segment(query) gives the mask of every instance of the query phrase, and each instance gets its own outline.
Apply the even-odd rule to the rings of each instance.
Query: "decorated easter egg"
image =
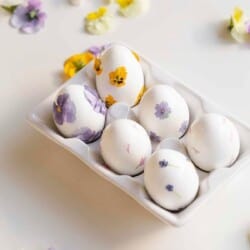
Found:
[[[206,171],[210,171],[216,169],[229,166],[234,163],[239,153],[240,149],[240,140],[238,132],[235,126],[229,119],[224,116],[218,114],[212,113],[208,113],[200,117],[193,122],[187,134],[186,146],[191,159],[198,167]]]
[[[165,85],[155,85],[148,90],[144,95],[138,107],[138,118],[143,127],[147,130],[151,137],[152,141],[159,142],[165,138],[179,138],[184,135],[188,127],[189,123],[189,110],[186,102],[182,96],[173,88],[169,86]]]
[[[148,160],[145,167],[144,172],[144,181],[145,187],[150,197],[158,204],[164,208],[173,211],[177,211],[187,206],[193,201],[197,194],[199,187],[199,180],[198,175],[193,164],[185,155],[173,150],[169,149],[160,149],[153,154]]]
[[[94,89],[87,85],[69,85],[61,90],[56,96],[53,105],[53,116],[54,122],[59,131],[66,137],[76,137],[87,143],[93,142],[100,137],[105,123],[105,119],[106,109],[105,105],[99,97],[97,93]]]
[[[96,84],[98,92],[103,101],[105,101],[107,108],[116,102],[120,102],[125,103],[130,106],[136,105],[140,100],[144,92],[144,77],[142,69],[140,64],[138,60],[140,60],[138,55],[127,48],[123,46],[118,45],[114,45],[107,50],[98,58],[97,57],[94,64],[94,68],[96,72]]]
[[[118,119],[109,124],[105,129],[101,138],[100,144],[101,150],[101,154],[106,164],[117,173],[122,174],[131,175],[135,175],[143,171],[145,163],[147,159],[150,155],[152,150],[150,140],[148,135],[144,128],[133,120],[125,119]]]

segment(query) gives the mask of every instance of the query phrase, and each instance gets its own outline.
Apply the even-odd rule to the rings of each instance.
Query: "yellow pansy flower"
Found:
[[[108,95],[105,99],[106,108],[107,107],[109,107],[115,103],[116,103],[116,101],[113,97],[112,95]]]
[[[67,77],[72,77],[80,70],[90,62],[94,57],[93,53],[85,52],[84,53],[78,54],[76,54],[68,58],[64,63],[64,72]]]
[[[119,13],[122,15],[126,17],[134,17],[144,13],[148,11],[149,7],[149,0],[115,0],[119,7]]]
[[[85,18],[85,28],[89,33],[99,35],[104,33],[111,29],[113,26],[113,17],[108,13],[108,9],[105,7],[100,7],[97,11],[89,13]]]
[[[125,67],[123,66],[116,68],[116,70],[114,71],[109,73],[110,84],[117,87],[121,87],[125,85],[126,83],[127,71]]]

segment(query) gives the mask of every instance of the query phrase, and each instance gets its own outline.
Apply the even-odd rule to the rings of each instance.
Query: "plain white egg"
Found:
[[[193,162],[200,168],[206,171],[210,171],[216,169],[229,166],[234,163],[239,153],[240,147],[240,140],[238,132],[235,126],[229,119],[224,116],[218,114],[212,113],[208,113],[200,117],[193,122],[187,134],[186,147],[187,145],[188,152]]]
[[[138,118],[143,127],[147,130],[150,136],[153,141],[159,142],[163,139],[168,138],[180,138],[186,131],[188,127],[189,123],[189,110],[187,104],[184,99],[176,90],[169,86],[165,85],[156,85],[147,90],[142,99],[138,107]]]
[[[114,121],[107,126],[103,132],[100,143],[101,151],[102,156],[106,164],[117,173],[122,174],[131,175],[135,175],[143,171],[145,163],[147,159],[151,154],[152,149],[150,140],[144,128],[133,120],[125,119],[119,119]]]
[[[169,149],[160,149],[153,154],[148,160],[145,167],[144,174],[144,181],[145,187],[147,191],[150,196],[156,203],[165,208],[172,211],[176,211],[181,209],[187,206],[193,201],[197,194],[199,187],[199,178],[194,166],[190,160],[184,155],[176,151]]]
[[[125,47],[120,45],[114,45],[104,52],[104,53],[100,58],[96,58],[94,65],[94,68],[96,72],[96,84],[98,92],[103,101],[105,101],[106,105],[110,106],[116,102],[121,102],[125,103],[130,106],[132,106],[138,103],[141,97],[144,92],[144,77],[142,69],[140,64],[138,60],[140,60],[137,54],[136,54]]]
[[[60,132],[66,137],[76,137],[87,143],[93,142],[100,137],[105,123],[105,119],[106,109],[105,105],[99,97],[96,91],[92,88],[87,85],[69,85],[61,90],[56,96],[53,105],[53,116],[54,122]]]

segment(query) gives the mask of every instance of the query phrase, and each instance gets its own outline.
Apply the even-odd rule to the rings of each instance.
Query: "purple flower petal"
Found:
[[[151,131],[150,130],[149,134],[151,141],[154,142],[159,143],[161,140],[160,136],[159,136],[155,133]]]
[[[97,93],[94,89],[87,85],[84,85],[84,94],[86,98],[90,104],[93,108],[95,112],[105,115],[107,110],[105,104],[100,98]]]
[[[102,131],[97,131],[99,132],[93,131],[89,128],[85,127],[86,128],[82,128],[79,132],[77,132],[75,136],[81,140],[86,143],[90,143],[98,139],[101,135]]]
[[[41,1],[37,0],[29,0],[28,3],[28,7],[29,7],[33,9],[39,9],[40,8],[42,4]]]
[[[12,16],[10,20],[11,27],[12,25],[13,27],[18,29],[22,27],[22,26],[27,24],[28,23],[28,19],[26,15],[27,15],[27,8],[23,6],[18,6],[20,7],[17,7]]]
[[[170,184],[168,184],[167,186],[166,184],[166,189],[170,192],[174,191],[174,186]]]

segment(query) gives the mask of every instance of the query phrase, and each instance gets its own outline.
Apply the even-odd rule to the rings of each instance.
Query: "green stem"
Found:
[[[0,5],[0,7],[11,14],[13,14],[15,10],[18,6],[19,5],[12,5],[8,6]]]

